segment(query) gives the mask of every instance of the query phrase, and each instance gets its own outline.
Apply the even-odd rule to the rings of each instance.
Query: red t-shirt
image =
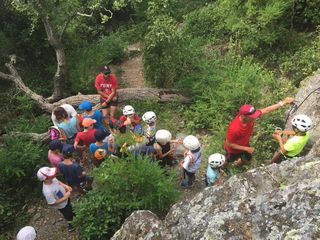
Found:
[[[104,92],[108,95],[109,95],[112,93],[112,89],[117,89],[118,87],[118,82],[116,76],[113,74],[109,74],[108,78],[106,80],[104,77],[103,73],[101,73],[97,75],[95,81],[95,88]],[[103,100],[106,100],[106,98],[102,96],[101,96]]]
[[[96,130],[97,129],[90,129],[89,131],[85,132],[78,132],[75,139],[75,142],[81,143],[81,144],[89,147],[91,143],[94,143],[95,141],[94,134]]]
[[[239,115],[234,119],[232,120],[228,127],[227,133],[226,136],[226,140],[230,143],[234,143],[239,145],[248,147],[249,145],[250,139],[253,133],[254,123],[254,121],[250,122],[245,125],[240,121]],[[242,150],[237,150],[229,147],[226,142],[225,142],[224,146],[227,151],[235,154],[243,152]],[[259,111],[261,110],[256,110]]]
[[[140,121],[140,120],[139,116],[135,113],[133,117],[134,122],[132,122],[132,126],[136,126]],[[119,120],[123,123],[124,122],[128,119],[127,118],[125,115],[121,115],[123,116],[120,116]]]

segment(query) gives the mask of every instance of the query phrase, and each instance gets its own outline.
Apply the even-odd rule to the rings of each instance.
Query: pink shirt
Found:
[[[63,161],[63,159],[61,155],[57,154],[56,154],[50,150],[48,152],[48,159],[52,166],[57,168],[58,170],[58,163],[62,161]]]

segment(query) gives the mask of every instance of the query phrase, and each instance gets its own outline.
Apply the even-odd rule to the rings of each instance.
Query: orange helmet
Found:
[[[94,156],[97,160],[101,160],[100,161],[106,157],[107,157],[107,151],[104,149],[97,149],[94,154]]]

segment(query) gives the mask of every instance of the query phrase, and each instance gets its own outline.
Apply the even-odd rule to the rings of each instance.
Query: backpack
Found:
[[[54,126],[52,126],[48,128],[48,132],[50,136],[51,140],[55,140],[60,138],[61,134],[61,132],[58,127]]]

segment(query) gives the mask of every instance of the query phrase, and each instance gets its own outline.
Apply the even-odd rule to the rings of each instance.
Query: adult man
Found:
[[[108,123],[110,119],[114,118],[118,101],[117,90],[118,86],[118,82],[116,77],[113,73],[112,75],[110,68],[106,65],[103,69],[101,73],[96,76],[95,83],[95,87],[97,91],[100,96],[100,101],[102,109],[102,113],[104,118],[106,122],[106,124]]]
[[[225,144],[224,144],[226,151],[226,164],[230,162],[236,161],[236,165],[239,166],[246,163],[251,160],[252,155],[256,148],[250,147],[249,141],[253,133],[254,123],[257,118],[265,114],[278,109],[284,105],[292,103],[294,99],[290,97],[288,97],[281,101],[280,102],[262,109],[255,109],[253,105],[247,104],[242,105],[236,118],[232,120],[228,127]]]

